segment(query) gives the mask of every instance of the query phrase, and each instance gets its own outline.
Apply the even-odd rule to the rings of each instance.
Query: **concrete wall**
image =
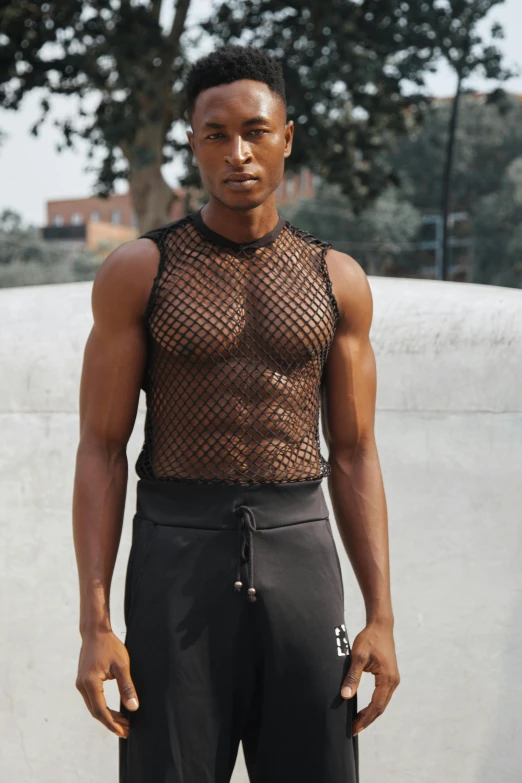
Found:
[[[522,362],[522,291],[473,285],[369,278],[375,299],[372,338],[378,364],[378,405],[376,433],[388,503],[396,644],[402,681],[385,713],[360,736],[362,783],[517,783],[522,769],[521,723],[522,561],[522,395],[520,377]],[[9,783],[98,783],[117,780],[117,739],[90,716],[74,685],[80,646],[77,579],[71,528],[71,494],[78,429],[77,399],[83,349],[91,324],[89,283],[0,290],[0,421],[2,440],[0,463],[0,723],[0,779]],[[142,441],[143,401],[129,448],[130,479],[124,531],[111,592],[114,631],[124,639],[123,587],[135,493],[134,463]],[[351,641],[363,626],[364,609],[355,579],[337,537],[345,579],[347,627]],[[361,707],[369,701],[374,679],[365,673],[359,693]],[[114,681],[105,685],[109,705],[117,709],[118,697]],[[247,781],[240,757],[233,782]]]

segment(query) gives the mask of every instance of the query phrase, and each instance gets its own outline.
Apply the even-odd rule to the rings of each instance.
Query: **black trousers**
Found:
[[[357,710],[357,695],[346,701],[339,693],[351,656],[344,615],[344,590],[339,562],[320,479],[292,483],[245,485],[206,484],[138,480],[137,505],[125,584],[126,645],[140,706],[134,713],[119,705],[131,724],[128,738],[119,740],[119,783],[229,783],[241,741],[251,783],[358,783],[358,736],[352,737],[352,722]]]

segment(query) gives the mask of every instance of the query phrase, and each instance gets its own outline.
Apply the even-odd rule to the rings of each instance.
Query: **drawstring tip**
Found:
[[[251,602],[256,601],[256,592],[255,588],[249,588],[247,592],[248,592],[248,597]]]
[[[234,588],[237,592],[241,591],[242,587],[243,586],[241,581],[237,580],[234,584]]]

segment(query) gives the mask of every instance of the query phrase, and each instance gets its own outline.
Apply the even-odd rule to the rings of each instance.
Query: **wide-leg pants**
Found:
[[[229,783],[241,741],[251,783],[358,783],[358,736],[352,737],[352,722],[357,711],[357,695],[346,701],[339,692],[352,655],[344,617],[344,590],[341,571],[320,479],[290,483],[238,485],[167,482],[138,479],[137,504],[125,583],[126,646],[130,657],[131,674],[139,699],[139,710],[131,712],[120,702],[120,709],[130,722],[129,738],[119,740],[119,783]]]

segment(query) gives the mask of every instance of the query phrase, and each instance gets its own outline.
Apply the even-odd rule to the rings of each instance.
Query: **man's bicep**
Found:
[[[340,319],[329,351],[324,370],[324,382],[322,392],[322,423],[324,436],[330,452],[343,453],[350,457],[363,442],[374,437],[374,427],[376,392],[376,361],[369,334],[373,312],[372,296],[366,276],[359,264],[343,254],[337,254],[336,264],[331,266],[331,275],[340,313]]]
[[[325,438],[331,451],[338,449],[351,451],[361,444],[366,438],[373,436],[376,389],[376,380],[375,357],[369,338],[355,337],[344,334],[337,337],[330,349],[325,370],[325,379],[323,393],[322,421]]]
[[[143,256],[143,244],[132,243],[130,248],[121,247],[104,261],[93,284],[92,305],[94,323],[85,347],[80,388],[80,420],[81,438],[115,451],[124,450],[135,423],[142,379],[146,361],[146,337],[143,314],[155,271],[154,258],[146,258],[151,246],[147,244]]]
[[[131,327],[117,334],[109,335],[102,332],[94,325],[87,341],[85,349],[80,388],[80,433],[83,440],[89,439],[95,443],[116,451],[124,450],[132,432],[137,412],[141,382],[145,361],[145,342],[140,327]]]

